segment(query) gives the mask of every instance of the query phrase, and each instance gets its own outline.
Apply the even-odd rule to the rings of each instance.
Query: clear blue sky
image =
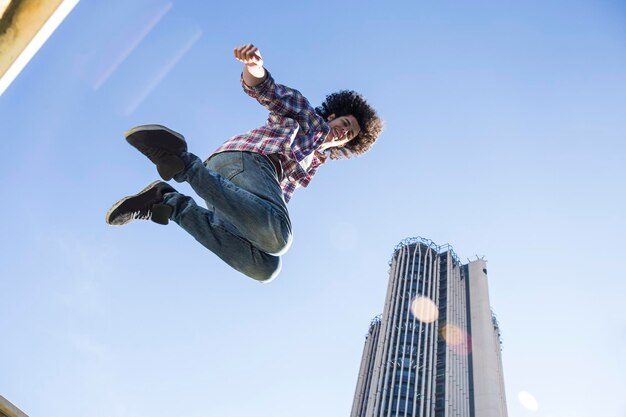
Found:
[[[0,393],[33,417],[138,417],[158,415],[241,417],[349,416],[365,334],[371,319],[383,310],[389,257],[400,239],[420,235],[441,244],[450,243],[462,259],[484,254],[489,263],[491,302],[502,327],[504,369],[510,417],[626,417],[626,279],[624,268],[626,225],[626,6],[621,1],[431,2],[308,1],[222,2],[149,0],[81,1],[0,100],[2,203],[0,269]],[[231,57],[233,47],[250,42],[257,44],[277,81],[301,90],[315,105],[328,93],[346,87],[362,92],[386,120],[387,129],[371,152],[354,160],[333,162],[322,168],[308,189],[298,190],[289,206],[295,229],[295,242],[284,258],[283,274],[269,285],[261,285],[233,271],[176,226],[137,222],[122,228],[107,227],[103,217],[112,203],[156,179],[154,168],[123,140],[123,132],[134,125],[159,122],[185,134],[192,151],[206,157],[228,137],[263,124],[266,111],[240,91],[240,64]],[[518,393],[529,392],[540,406],[535,413],[521,405]]]

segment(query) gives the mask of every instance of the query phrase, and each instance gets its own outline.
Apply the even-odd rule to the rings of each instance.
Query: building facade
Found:
[[[350,417],[507,417],[501,358],[500,330],[489,304],[486,262],[480,259],[463,265],[449,245],[439,246],[424,238],[410,238],[400,243],[395,250],[390,263],[390,276],[383,314],[372,321],[366,338],[352,410]]]

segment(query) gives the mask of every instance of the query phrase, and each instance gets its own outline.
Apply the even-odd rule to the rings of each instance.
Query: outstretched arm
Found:
[[[263,66],[263,60],[258,48],[251,44],[248,44],[234,49],[235,58],[244,63],[242,82],[245,93],[254,98],[270,112],[269,123],[282,123],[274,118],[279,117],[287,117],[296,120],[302,129],[306,131],[311,127],[319,128],[320,118],[308,101],[298,90],[276,83],[269,72]]]
[[[234,49],[234,55],[237,60],[244,63],[243,78],[246,85],[250,87],[255,87],[264,81],[266,77],[266,72],[263,66],[263,60],[258,48],[251,44],[248,44]]]

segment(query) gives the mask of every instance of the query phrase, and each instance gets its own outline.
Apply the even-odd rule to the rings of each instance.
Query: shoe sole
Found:
[[[153,131],[162,130],[167,132],[178,138],[184,142],[184,138],[181,134],[170,129],[162,125],[154,124],[149,124],[145,125],[141,125],[130,129],[124,133],[125,138],[127,138],[133,134],[144,131]]]
[[[134,195],[125,197],[113,205],[108,211],[105,218],[106,223],[112,225],[116,226],[120,226],[128,223],[129,222],[119,224],[111,223],[111,214],[121,205],[128,200],[136,197],[146,192],[161,182],[161,181],[157,180],[150,184],[140,192]]]
[[[178,149],[186,151],[186,143],[183,135],[168,128],[162,125],[154,124],[148,124],[135,127],[130,129],[124,133],[126,140],[135,148],[140,149],[136,139],[131,136],[138,133],[153,131],[165,131],[179,140],[180,141],[170,140],[165,142],[169,148],[178,150]],[[167,158],[163,158],[160,164],[156,164],[157,171],[163,180],[168,181],[185,168],[184,163],[177,155],[173,155]],[[182,148],[180,142],[182,142]]]

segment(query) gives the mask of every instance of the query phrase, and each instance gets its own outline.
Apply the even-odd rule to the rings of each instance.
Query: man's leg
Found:
[[[292,230],[288,212],[273,165],[265,156],[251,152],[232,151],[215,154],[204,164],[197,156],[186,152],[181,155],[186,168],[173,178],[179,182],[187,181],[197,194],[206,201],[208,207],[221,218],[235,227],[238,234],[263,251],[276,255],[284,253],[290,246],[292,239]]]
[[[233,225],[222,219],[214,212],[203,207],[198,206],[192,198],[176,192],[165,194],[164,203],[174,209],[170,218],[191,235],[200,243],[219,257],[229,265],[238,271],[256,280],[263,282],[269,282],[279,274],[282,265],[280,257],[264,252],[250,242],[239,235]]]
[[[233,226],[219,218],[213,211],[197,206],[193,199],[179,193],[165,182],[155,181],[136,195],[123,198],[111,207],[106,216],[106,222],[113,225],[123,225],[137,219],[151,220],[160,224],[167,224],[170,217],[206,247],[235,269],[256,280],[266,282],[277,276],[281,268],[281,261],[279,257],[263,252],[241,237]]]
[[[185,163],[185,169],[173,178],[179,182],[187,181],[197,194],[207,202],[207,209],[198,206],[192,198],[178,193],[165,194],[164,203],[174,208],[170,218],[184,229],[198,241],[216,254],[235,269],[260,281],[270,280],[278,274],[281,266],[280,259],[277,255],[285,252],[291,243],[291,225],[286,207],[273,165],[266,157],[254,153],[235,151],[216,154],[205,164],[196,156],[186,152],[180,156]]]
[[[161,125],[144,125],[132,129],[125,133],[127,141],[150,159],[155,164],[160,175],[165,179],[173,178],[179,182],[187,181],[198,195],[207,201],[227,223],[231,223],[242,237],[264,252],[276,255],[284,253],[291,244],[291,224],[280,186],[273,166],[267,157],[254,153],[237,151],[220,153],[212,157],[205,166],[197,156],[187,152],[187,146],[182,135]]]

